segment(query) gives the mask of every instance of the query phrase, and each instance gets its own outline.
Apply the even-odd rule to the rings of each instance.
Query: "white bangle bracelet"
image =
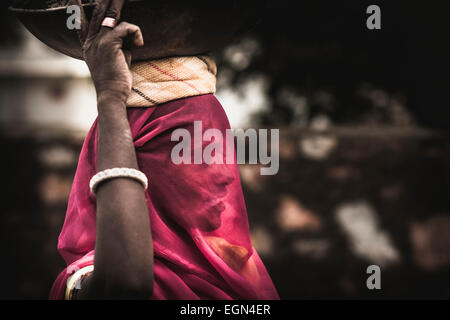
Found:
[[[113,168],[111,169],[107,169],[99,172],[91,178],[90,183],[90,189],[93,194],[95,194],[96,188],[98,184],[106,180],[117,178],[128,178],[136,180],[140,182],[146,191],[148,184],[148,180],[144,173],[138,170],[130,168]]]

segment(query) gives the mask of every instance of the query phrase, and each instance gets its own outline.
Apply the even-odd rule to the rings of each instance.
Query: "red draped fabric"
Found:
[[[171,151],[178,141],[171,141],[171,134],[175,129],[184,128],[194,137],[194,121],[202,121],[203,130],[215,127],[224,135],[230,124],[222,107],[212,93],[173,101],[151,108],[128,108],[128,116],[140,168],[149,178],[149,187],[146,193],[150,217],[155,258],[154,271],[155,281],[153,299],[279,299],[278,294],[263,264],[250,241],[248,221],[237,164],[174,164],[171,159]],[[83,145],[70,196],[64,225],[59,238],[58,249],[67,264],[67,268],[61,272],[54,283],[50,295],[50,299],[63,299],[67,278],[75,271],[85,266],[93,265],[96,234],[96,201],[89,189],[89,180],[97,171],[97,122],[95,122],[88,134]],[[234,152],[234,148],[223,141],[225,150]],[[192,142],[192,155],[195,150]],[[222,155],[225,162],[225,151]]]

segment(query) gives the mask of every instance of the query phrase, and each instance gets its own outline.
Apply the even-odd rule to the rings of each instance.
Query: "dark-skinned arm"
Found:
[[[81,282],[81,289],[74,291],[73,299],[149,299],[153,291],[153,251],[148,208],[144,189],[140,182],[127,178],[116,178],[105,181],[97,187],[96,196],[97,205],[96,220],[97,226],[94,265],[94,271]],[[122,49],[123,39],[129,38],[138,46],[144,45],[141,31],[137,26],[123,22],[113,29],[99,26],[105,16],[119,18],[124,0],[103,0],[97,6],[89,25],[82,15],[82,29],[79,33],[83,46],[84,58],[89,68],[97,92],[98,124],[98,171],[119,167],[138,169],[136,154],[127,115],[125,102],[131,90],[131,75],[129,69],[131,58],[128,52]],[[79,4],[79,0],[73,1]]]
[[[106,181],[98,187],[96,195],[97,199],[97,226],[94,267],[94,271],[81,285],[81,290],[76,294],[77,299],[94,298],[148,298],[152,295],[153,283],[153,252],[147,203],[142,185],[138,182],[130,179],[123,178]],[[125,109],[123,102],[107,97],[100,97],[98,104],[99,113],[98,120],[98,171],[115,167],[138,168],[132,139]]]

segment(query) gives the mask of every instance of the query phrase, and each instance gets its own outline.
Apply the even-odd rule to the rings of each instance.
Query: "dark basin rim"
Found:
[[[30,13],[43,13],[56,11],[65,10],[69,7],[67,5],[65,6],[51,8],[41,9],[28,9],[16,8],[12,6],[11,6],[7,9],[12,12],[25,13],[29,12]],[[84,7],[94,6],[97,4],[95,3],[86,3],[81,5]],[[144,0],[142,0],[128,0],[128,2],[140,2]]]

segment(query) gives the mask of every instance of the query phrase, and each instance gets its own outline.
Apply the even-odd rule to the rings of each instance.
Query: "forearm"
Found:
[[[94,272],[84,280],[80,291],[76,293],[76,298],[149,298],[153,289],[153,251],[148,208],[144,189],[140,183],[129,178],[115,178],[101,182],[96,188],[97,209],[96,214],[96,234]],[[86,17],[81,0],[69,0],[70,5],[77,5],[80,10],[80,29],[77,33],[82,47],[83,57],[90,70],[92,79],[98,95],[98,157],[97,170],[102,171],[106,169],[121,167],[138,169],[134,145],[124,103],[131,91],[132,77],[129,68],[131,60],[130,52],[123,50],[124,39],[132,40],[129,43],[138,47],[144,44],[142,33],[138,26],[126,22],[112,23],[120,20],[120,12],[126,0],[98,0],[89,21]]]
[[[115,167],[125,167],[138,169],[136,155],[133,140],[125,106],[120,99],[107,94],[101,94],[98,99],[98,146],[97,169],[99,171]]]
[[[140,292],[144,294],[152,290],[153,280],[153,253],[150,224],[147,204],[143,187],[139,182],[126,178],[117,178],[105,182],[98,186],[96,195],[97,203],[97,228],[94,265],[93,284],[88,286],[99,295],[105,295],[109,298],[115,297],[124,298],[129,296],[136,297]],[[98,105],[98,171],[118,167],[134,168],[138,169],[135,150],[125,107],[119,99],[99,96]]]

